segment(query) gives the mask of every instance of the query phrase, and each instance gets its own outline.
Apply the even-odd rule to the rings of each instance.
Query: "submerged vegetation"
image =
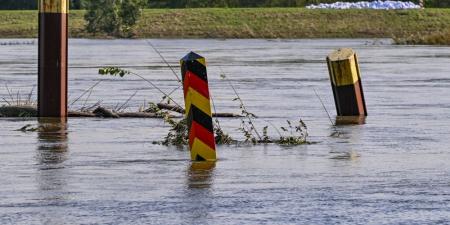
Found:
[[[134,33],[134,38],[388,38],[405,39],[414,35],[421,37],[438,35],[450,29],[450,9],[400,10],[310,10],[302,8],[209,8],[207,9],[146,9],[142,11],[142,15],[136,26]],[[0,36],[6,38],[37,37],[37,17],[35,11],[0,11]],[[109,38],[108,34],[104,32],[99,32],[94,35],[89,33],[85,29],[86,23],[83,17],[86,11],[82,10],[74,10],[70,12],[69,27],[70,36],[76,38]],[[426,38],[425,41],[430,40],[430,45],[437,42],[431,38]],[[448,44],[444,38],[438,44]]]
[[[236,96],[232,101],[239,101],[240,115],[236,117],[241,121],[238,129],[243,135],[243,140],[235,140],[230,136],[221,128],[219,120],[215,117],[213,123],[216,144],[234,144],[243,143],[252,144],[273,143],[283,145],[299,145],[308,143],[307,140],[308,134],[306,125],[300,118],[298,125],[293,125],[291,121],[287,120],[287,127],[283,127],[277,128],[271,124],[275,129],[279,135],[279,139],[274,139],[268,135],[268,126],[263,127],[262,133],[256,128],[254,120],[258,117],[256,115],[248,111],[242,99],[233,85],[227,78],[223,72],[221,75],[222,80],[226,81],[234,92]],[[184,146],[188,144],[188,127],[186,119],[181,119],[177,121],[166,111],[164,111],[154,103],[150,103],[147,111],[163,117],[165,122],[171,127],[168,133],[162,142],[154,142],[166,145]],[[179,104],[174,101],[171,97],[160,89],[149,80],[136,73],[116,67],[105,67],[99,69],[99,74],[123,77],[127,75],[134,75],[149,83],[154,88],[155,88],[163,95],[162,100],[171,101],[178,106],[170,107],[166,107],[171,110],[179,113],[184,111],[184,109],[178,110],[175,108],[182,108]],[[211,98],[214,110],[215,111],[214,101],[212,97]]]
[[[261,143],[275,143],[285,145],[298,145],[307,143],[306,139],[308,135],[307,128],[306,124],[300,119],[298,125],[294,128],[291,121],[287,120],[288,125],[288,129],[284,127],[277,128],[270,123],[269,123],[276,131],[279,135],[279,139],[274,139],[268,136],[268,130],[269,126],[265,126],[262,130],[262,135],[255,126],[254,120],[258,118],[256,115],[248,111],[242,99],[233,85],[227,78],[225,74],[222,71],[221,78],[222,80],[226,81],[235,94],[236,96],[233,101],[239,101],[239,109],[241,110],[240,125],[238,129],[243,134],[244,138],[244,143],[250,143],[254,144]],[[280,131],[280,129],[286,134],[284,136]]]

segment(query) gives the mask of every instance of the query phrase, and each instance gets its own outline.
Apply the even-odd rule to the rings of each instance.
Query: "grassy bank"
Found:
[[[450,9],[435,9],[400,11],[368,10],[309,10],[302,8],[255,8],[251,9],[146,9],[136,29],[136,38],[391,38],[410,43],[424,43],[431,39],[433,43],[450,44],[450,38],[446,34],[450,33]],[[37,37],[37,11],[0,11],[0,37],[4,38]],[[107,37],[103,34],[91,35],[84,31],[83,11],[71,11],[70,18],[70,36],[78,38]]]

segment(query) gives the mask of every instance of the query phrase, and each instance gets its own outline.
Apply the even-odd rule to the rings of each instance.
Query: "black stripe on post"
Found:
[[[188,127],[190,130],[191,126],[193,120],[194,121],[198,123],[206,129],[211,132],[213,132],[213,129],[212,118],[205,113],[201,110],[196,107],[195,105],[191,105],[187,118]]]

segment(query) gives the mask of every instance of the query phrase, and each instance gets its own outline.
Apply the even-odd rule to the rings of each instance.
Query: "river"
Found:
[[[254,122],[259,129],[269,124],[269,135],[278,136],[269,123],[277,127],[286,126],[286,120],[296,121],[301,117],[308,126],[310,144],[297,146],[259,145],[222,145],[217,147],[218,162],[210,165],[191,163],[188,150],[152,144],[163,139],[170,127],[160,119],[89,119],[74,118],[47,131],[27,132],[16,131],[26,125],[36,126],[41,123],[34,118],[0,118],[0,224],[166,224],[446,224],[450,222],[450,47],[391,45],[391,40],[354,39],[283,40],[150,40],[179,74],[179,59],[192,50],[207,58],[210,89],[217,111],[240,113],[239,105],[229,84],[220,78],[220,74],[225,74],[244,102],[247,110],[259,116]],[[99,101],[106,107],[121,105],[137,91],[125,110],[134,111],[148,102],[160,102],[161,94],[136,76],[110,77],[97,75],[98,68],[105,66],[120,66],[142,75],[167,93],[179,86],[175,76],[145,40],[98,40],[72,39],[69,48],[69,96],[71,103],[96,82],[101,81],[91,92],[69,107],[75,109],[92,105]],[[369,117],[360,125],[332,126],[326,113],[314,91],[318,93],[334,123],[336,113],[325,58],[332,50],[341,47],[352,47],[358,54]],[[29,39],[0,39],[0,98],[10,100],[6,85],[15,99],[18,92],[24,99],[37,83],[37,41]],[[238,140],[244,136],[238,130],[240,118],[220,119],[223,129]],[[182,93],[180,89],[173,94],[174,100],[183,105]],[[35,88],[31,98],[36,99]]]

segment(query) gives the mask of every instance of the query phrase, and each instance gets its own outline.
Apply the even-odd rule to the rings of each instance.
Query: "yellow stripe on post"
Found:
[[[206,59],[204,58],[200,58],[195,60],[200,63],[204,66],[206,67],[207,66],[206,63]]]
[[[200,140],[201,139],[196,138],[193,143],[191,149],[191,158],[194,159],[197,155],[201,155],[206,161],[216,161],[216,154],[215,150],[211,148],[206,144]]]
[[[206,114],[211,117],[212,116],[210,104],[210,100],[206,98],[195,90],[193,88],[189,87],[186,95],[185,106],[186,109],[185,112],[186,117],[189,113],[191,105],[194,105]]]
[[[69,5],[68,0],[40,0],[39,3],[39,12],[42,13],[64,13],[64,14],[68,13],[69,9]]]
[[[352,85],[359,81],[359,74],[355,60],[356,56],[352,49],[344,48],[346,49],[340,49],[336,51],[329,55],[328,60],[329,65],[331,70],[332,75],[332,81],[334,85],[339,86]]]

